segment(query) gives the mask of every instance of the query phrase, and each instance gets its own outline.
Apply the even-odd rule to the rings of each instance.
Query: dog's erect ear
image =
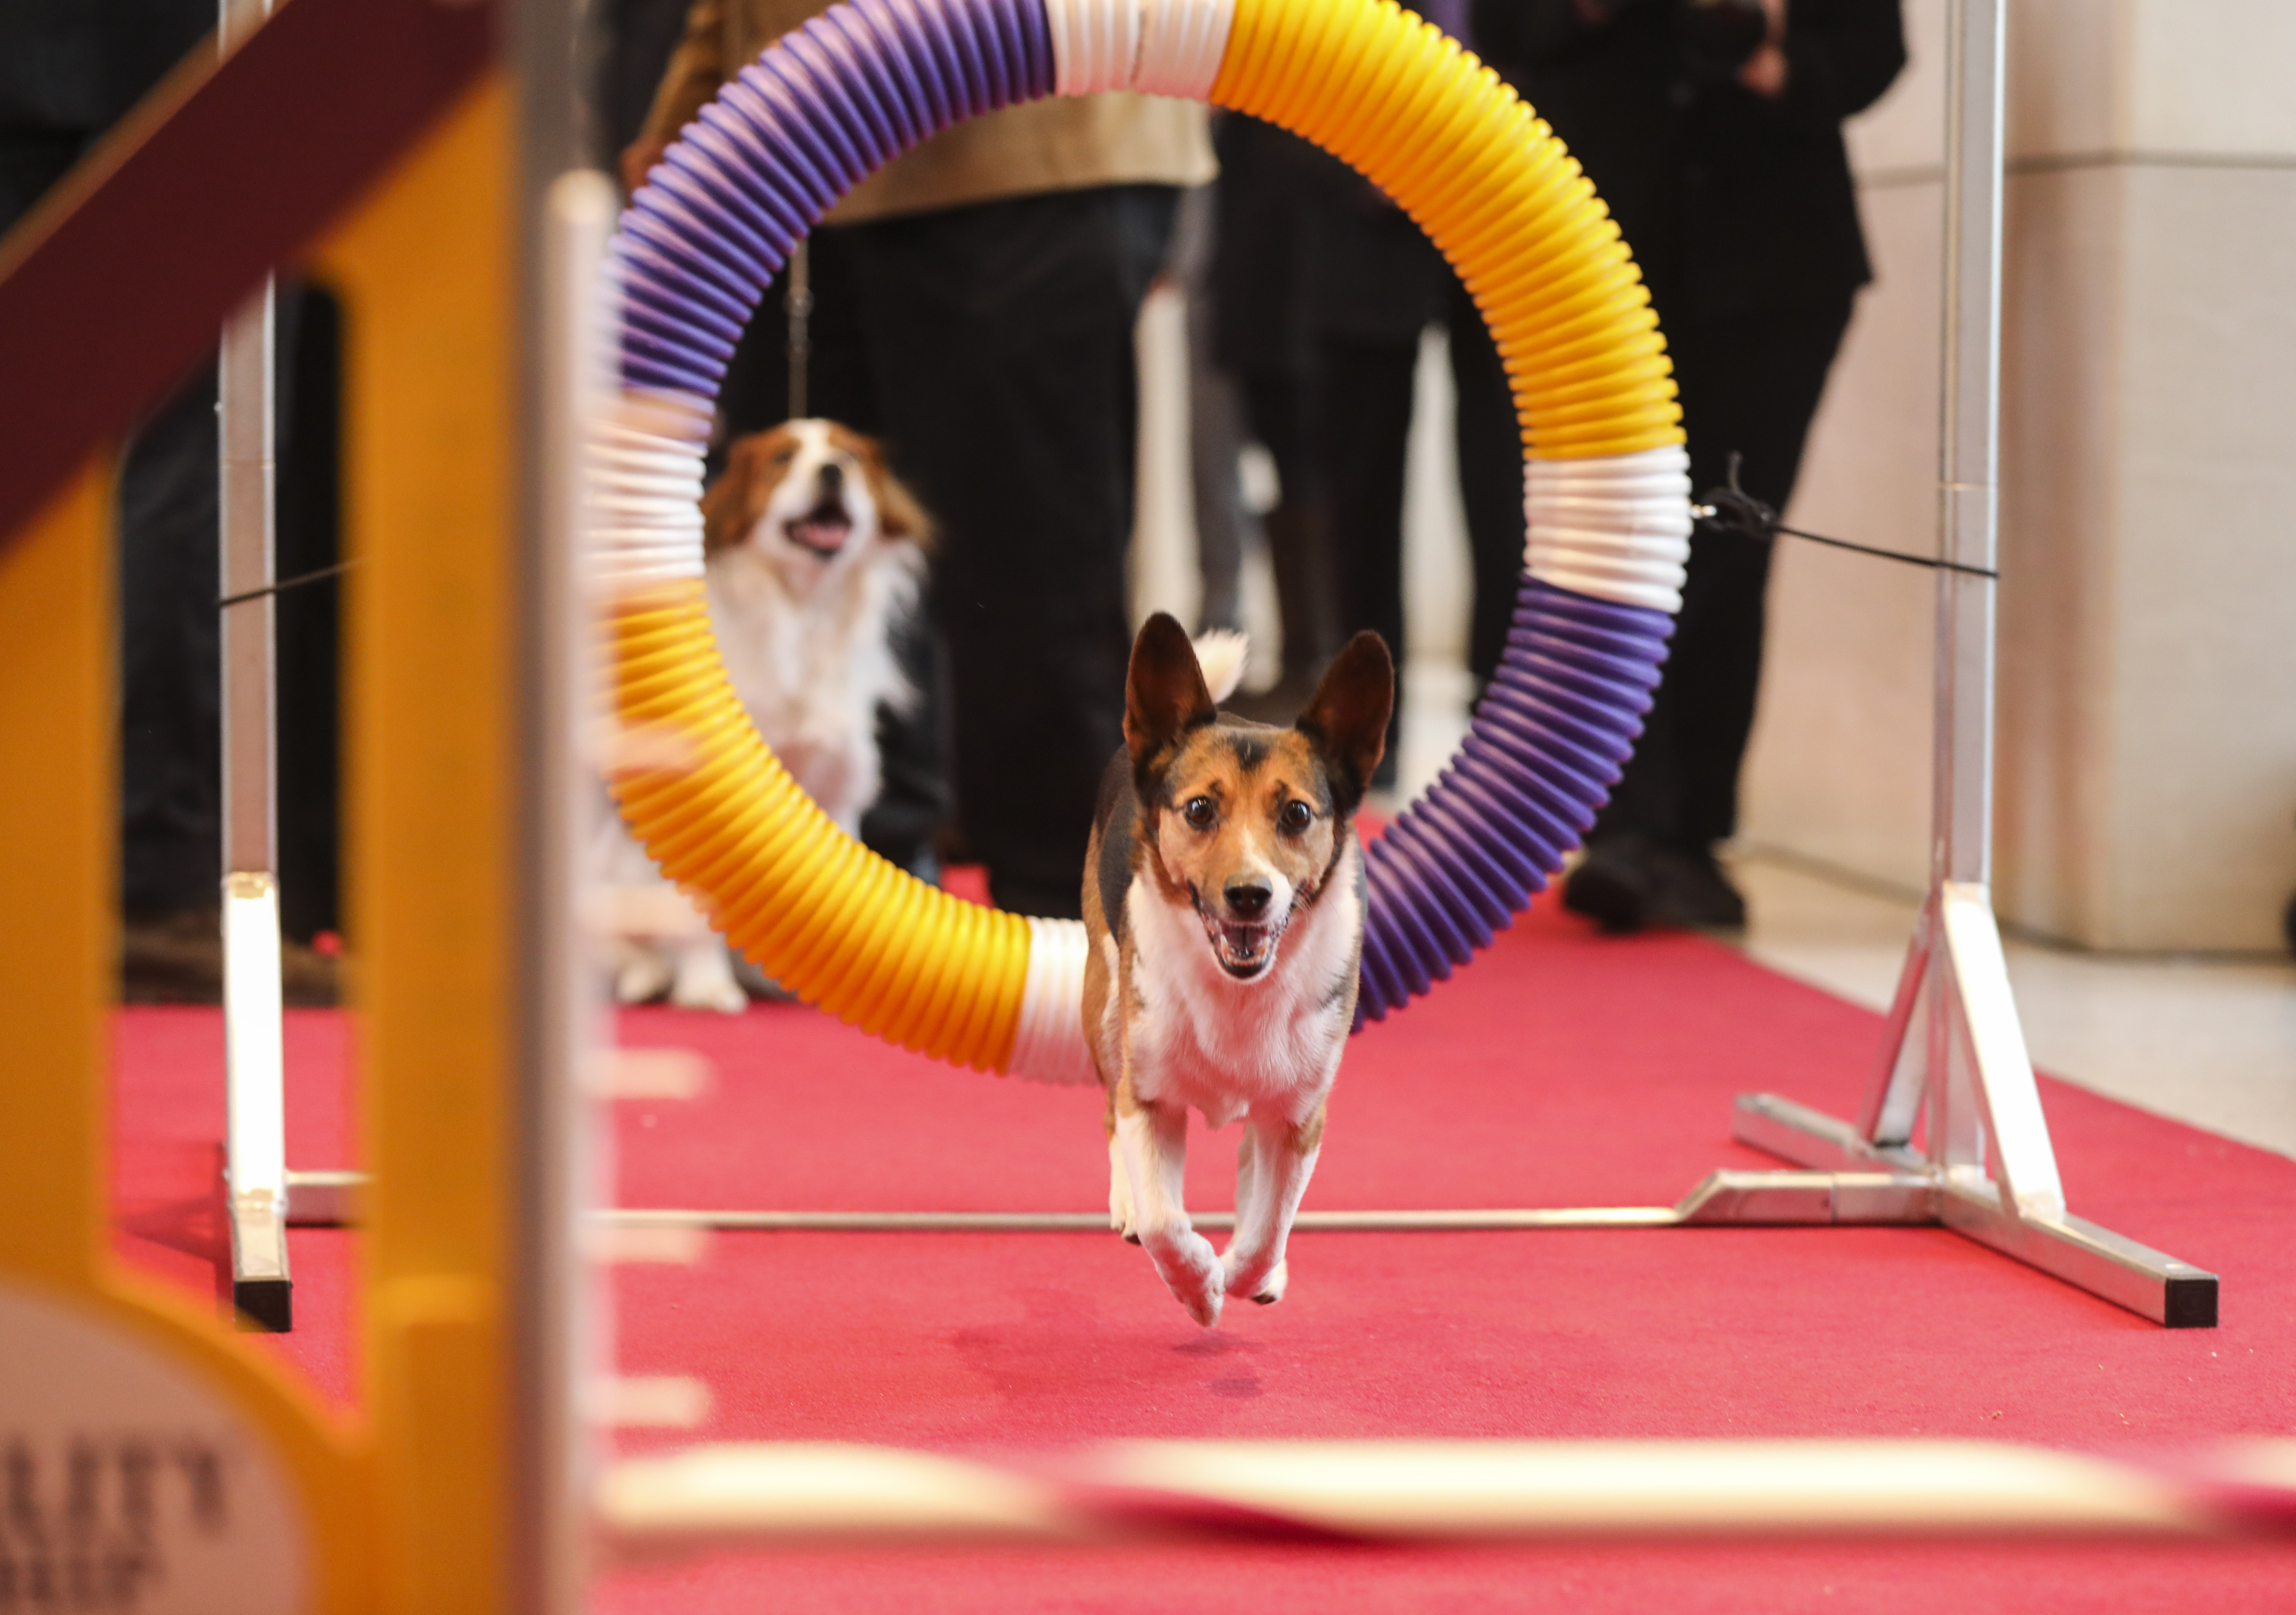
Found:
[[[832,427],[833,435],[844,440],[847,447],[862,462],[878,513],[880,532],[888,540],[905,540],[929,547],[933,537],[932,521],[910,492],[891,473],[882,445],[876,440],[840,427]]]
[[[1186,632],[1172,616],[1159,611],[1144,625],[1135,643],[1128,676],[1124,726],[1128,747],[1136,772],[1187,729],[1213,721],[1218,713]]]
[[[773,451],[774,433],[759,433],[736,440],[729,447],[724,470],[702,497],[701,507],[704,521],[704,553],[709,556],[743,541],[757,520],[772,481],[768,460]]]
[[[1336,809],[1343,818],[1356,810],[1382,758],[1395,699],[1395,675],[1390,652],[1379,634],[1367,630],[1357,633],[1327,669],[1311,702],[1295,726],[1316,744],[1332,772]]]

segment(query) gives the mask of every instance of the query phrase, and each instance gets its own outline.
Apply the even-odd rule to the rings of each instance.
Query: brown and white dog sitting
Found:
[[[1326,1103],[1354,1019],[1365,913],[1363,854],[1351,821],[1381,757],[1396,686],[1390,655],[1378,635],[1359,633],[1341,653],[1292,728],[1275,728],[1220,712],[1191,642],[1175,619],[1159,613],[1138,634],[1128,674],[1125,744],[1103,778],[1082,898],[1090,946],[1082,1001],[1086,1034],[1108,1099],[1111,1224],[1149,1252],[1161,1278],[1200,1325],[1213,1325],[1230,1293],[1272,1304],[1284,1294],[1288,1234],[1318,1154]],[[1189,1108],[1216,1128],[1241,1118],[1234,1234],[1220,1255],[1190,1225],[1182,1193]]]
[[[832,422],[808,418],[734,442],[724,471],[703,499],[707,593],[712,629],[734,690],[763,738],[792,776],[833,821],[852,835],[882,783],[876,726],[879,707],[906,711],[916,698],[891,645],[896,627],[918,609],[930,523],[914,498],[891,475],[877,444]],[[738,1012],[748,1003],[724,944],[683,906],[645,901],[644,888],[668,885],[617,821],[608,879],[623,889],[622,914],[668,914],[675,924],[624,929],[616,960],[616,996],[637,1003],[664,995],[681,1006]]]

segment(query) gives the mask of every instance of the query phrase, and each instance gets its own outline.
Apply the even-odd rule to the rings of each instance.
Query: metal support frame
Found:
[[[257,1327],[279,1332],[292,1328],[291,1283],[285,1233],[289,1201],[283,1124],[283,1043],[276,850],[275,596],[266,592],[275,579],[275,281],[267,275],[258,291],[224,326],[218,370],[219,512],[219,597],[244,596],[221,612],[222,853],[221,919],[227,1093],[227,1189],[235,1308]],[[271,0],[219,0],[218,45],[226,55],[269,15]]]
[[[342,1170],[296,1171],[286,1166],[280,912],[277,878],[276,595],[268,592],[276,580],[276,280],[266,275],[258,291],[224,325],[218,362],[219,597],[227,601],[219,625],[222,752],[222,934],[227,1106],[226,1175],[234,1308],[251,1326],[278,1333],[292,1328],[292,1286],[285,1231],[289,1226],[336,1226],[352,1221],[362,1174]],[[218,49],[226,55],[270,16],[275,0],[219,0]]]
[[[1810,1168],[1884,1169],[1917,1176],[1931,1186],[1931,1205],[1915,1220],[1942,1225],[2171,1327],[2215,1324],[2217,1277],[2070,1215],[2009,980],[1989,895],[1996,635],[2005,0],[1954,0],[1949,24],[1939,525],[1940,556],[1964,569],[1938,571],[1932,858],[1930,894],[1918,919],[1887,1024],[1880,1070],[1855,1127],[1767,1094],[1740,1099],[1733,1133],[1742,1141]],[[1913,1147],[1925,1111],[1925,1152]]]
[[[1097,1542],[1413,1543],[1661,1539],[1919,1538],[2270,1539],[2281,1535],[2296,1486],[2296,1441],[2251,1439],[2161,1462],[1986,1441],[1935,1439],[1575,1440],[1123,1440],[1049,1454],[988,1458],[860,1445],[724,1442],[620,1458],[599,1486],[600,1525],[615,1552],[636,1558],[725,1546],[873,1549],[964,1544],[1046,1547]]]
[[[1917,923],[1886,1029],[1880,1070],[1862,1115],[1854,1126],[1770,1094],[1739,1098],[1733,1135],[1803,1169],[1714,1172],[1675,1207],[1301,1212],[1300,1231],[1512,1230],[1878,1224],[1942,1226],[2172,1328],[2215,1325],[2217,1276],[2069,1213],[1989,900],[1995,617],[2005,0],[1955,0],[1951,19],[1939,523],[1941,555],[1959,567],[1938,572],[1934,828],[1931,893]],[[1106,1227],[1105,1213],[727,1211],[627,1210],[606,1214],[607,1226],[834,1231],[1081,1231]],[[1194,1219],[1206,1229],[1229,1226],[1233,1219],[1217,1213]]]

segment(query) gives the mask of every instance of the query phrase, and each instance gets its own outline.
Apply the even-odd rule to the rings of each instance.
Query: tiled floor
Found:
[[[2269,959],[2100,955],[2011,938],[2005,939],[2010,973],[2035,1065],[2095,1092],[2260,1146],[2296,1156],[2296,962]],[[1914,895],[1886,892],[1778,854],[1751,848],[1733,859],[1734,871],[1749,900],[1751,923],[1742,945],[1750,955],[1775,969],[1870,1007],[1887,1008],[1915,911]]]

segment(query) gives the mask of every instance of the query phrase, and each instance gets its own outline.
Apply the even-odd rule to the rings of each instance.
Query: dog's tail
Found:
[[[1240,686],[1248,661],[1249,640],[1243,633],[1228,629],[1212,629],[1196,636],[1193,643],[1201,671],[1215,704],[1227,701]]]

